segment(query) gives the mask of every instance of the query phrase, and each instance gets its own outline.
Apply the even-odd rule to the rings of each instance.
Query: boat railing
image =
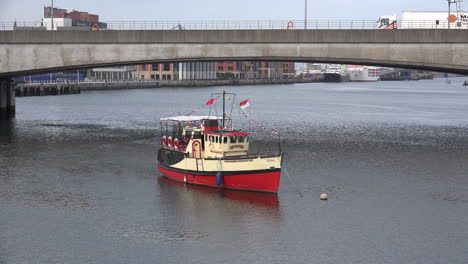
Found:
[[[177,148],[174,144],[175,143],[164,145],[163,144],[163,148],[171,150],[173,150],[181,152],[185,152],[187,148],[188,144],[188,142],[191,140],[186,138],[184,139],[178,139],[178,144]]]

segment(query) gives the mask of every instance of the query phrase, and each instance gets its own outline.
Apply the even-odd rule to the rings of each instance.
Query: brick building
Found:
[[[217,62],[217,74],[218,78],[225,79],[258,79],[281,78],[293,78],[295,75],[295,70],[294,63],[290,62],[249,61],[227,61],[223,62]]]
[[[57,30],[61,28],[74,29],[82,28],[80,29],[90,29],[94,27],[102,29],[108,28],[106,23],[99,22],[99,15],[94,14],[90,14],[86,12],[79,11],[71,9],[64,9],[47,6],[48,7],[44,7],[44,11],[43,18],[41,24],[48,30],[52,30],[52,12],[53,14],[54,25],[53,29]]]
[[[295,63],[291,62],[282,62],[283,76],[283,78],[294,78],[296,74],[295,65]]]
[[[148,80],[178,80],[178,72],[179,64],[165,63],[161,64],[162,63],[157,63],[153,64],[145,64],[136,66],[136,71],[132,72],[135,79]]]

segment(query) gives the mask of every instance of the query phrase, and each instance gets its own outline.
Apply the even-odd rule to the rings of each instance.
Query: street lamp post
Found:
[[[305,10],[304,24],[304,28],[307,29],[307,1],[309,0],[305,0],[305,8],[304,12]]]
[[[52,23],[51,28],[53,32],[54,29],[54,9],[53,0],[51,0],[51,25]]]
[[[451,6],[452,0],[448,0],[448,15],[447,19],[448,25],[448,29],[450,29],[450,20],[451,10]]]

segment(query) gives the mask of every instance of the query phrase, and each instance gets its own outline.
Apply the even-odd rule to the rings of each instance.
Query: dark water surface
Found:
[[[85,92],[81,95],[17,98],[17,120],[1,123],[0,134],[0,263],[426,263],[468,263],[468,88],[460,85],[464,78],[447,85],[444,80],[431,81],[226,87]],[[209,93],[224,89],[236,93],[242,98],[251,98],[252,116],[282,132],[288,170],[304,197],[300,198],[289,179],[283,175],[279,196],[185,186],[161,179],[155,167],[159,118],[179,112],[189,112],[209,97]],[[331,199],[325,203],[318,199],[321,192],[327,192]]]

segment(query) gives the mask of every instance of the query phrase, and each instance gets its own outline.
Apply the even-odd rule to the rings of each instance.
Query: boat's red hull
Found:
[[[222,183],[219,187],[216,183],[216,175],[200,175],[184,172],[176,171],[158,164],[159,169],[164,176],[170,179],[181,182],[198,185],[218,188],[239,190],[264,192],[277,193],[278,191],[281,171],[272,171],[255,173],[254,172],[224,175],[222,177]]]

